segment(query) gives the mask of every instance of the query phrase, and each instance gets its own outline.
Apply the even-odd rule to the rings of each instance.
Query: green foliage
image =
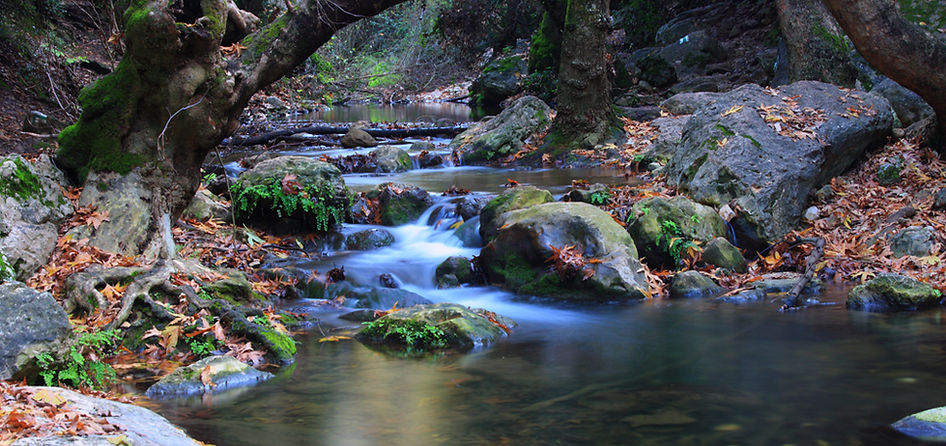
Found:
[[[612,195],[609,190],[600,190],[592,193],[589,198],[590,204],[597,205],[604,205],[610,202]]]
[[[98,359],[107,355],[115,345],[120,336],[114,329],[95,332],[83,333],[79,334],[74,344],[67,355],[57,361],[53,356],[47,353],[42,353],[36,357],[37,365],[41,370],[39,374],[47,386],[59,384],[75,388],[89,388],[101,390],[105,390],[116,377],[114,368]]]
[[[562,30],[557,27],[549,12],[545,12],[537,30],[531,35],[531,41],[528,67],[530,74],[535,73],[548,72],[552,73],[557,72],[562,40]]]
[[[548,103],[554,101],[557,94],[557,81],[556,76],[552,70],[548,69],[531,73],[523,80],[523,85],[524,91],[537,97]]]
[[[656,239],[656,245],[664,250],[673,260],[675,264],[680,264],[689,249],[698,247],[696,243],[684,234],[681,228],[676,222],[669,220],[662,220],[660,223],[660,231]],[[693,217],[697,217],[692,215],[691,222]],[[696,221],[698,223],[698,216]]]
[[[33,198],[40,199],[45,204],[50,205],[43,198],[43,189],[39,178],[30,170],[25,161],[18,157],[12,157],[2,162],[13,162],[15,165],[15,170],[12,178],[0,180],[0,196],[13,197],[22,200]]]
[[[830,45],[831,48],[839,54],[846,55],[851,52],[853,48],[844,34],[836,34],[831,32],[822,26],[818,25],[813,28],[814,34]]]
[[[231,187],[231,194],[233,198],[233,208],[238,220],[248,220],[257,212],[267,214],[274,211],[279,218],[293,217],[313,223],[317,231],[326,231],[334,225],[341,225],[351,205],[351,194],[348,192],[348,200],[336,200],[334,186],[329,182],[324,181],[317,184],[306,184],[301,192],[286,195],[279,178],[271,178],[261,184],[247,186],[240,182],[234,183]]]
[[[206,357],[211,355],[213,351],[217,350],[219,347],[219,342],[212,336],[206,334],[201,336],[187,337],[183,338],[189,349],[193,354],[200,358]]]
[[[423,349],[435,349],[447,347],[447,335],[443,330],[425,322],[406,319],[381,318],[374,321],[364,323],[365,327],[360,334],[373,339],[381,339],[403,344],[408,347]]]
[[[897,4],[901,12],[905,18],[931,31],[946,27],[946,10],[940,0],[899,0]]]
[[[0,283],[5,282],[11,280],[15,278],[15,271],[12,265],[10,265],[4,253],[0,250]]]
[[[876,172],[876,176],[878,183],[885,186],[889,186],[898,183],[901,177],[901,172],[903,167],[902,160],[898,159],[893,162],[887,162],[878,167]]]

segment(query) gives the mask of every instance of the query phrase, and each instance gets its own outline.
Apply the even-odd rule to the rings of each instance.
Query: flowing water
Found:
[[[372,350],[355,341],[318,342],[323,333],[352,326],[316,301],[292,302],[293,307],[319,313],[321,327],[299,337],[297,361],[268,383],[199,400],[163,402],[159,411],[199,440],[220,445],[545,445],[549,444],[742,445],[870,445],[913,444],[885,427],[904,415],[946,403],[946,333],[942,309],[908,314],[876,314],[847,311],[843,305],[846,288],[834,284],[820,299],[825,305],[785,314],[777,312],[778,302],[743,305],[719,304],[706,300],[658,300],[639,303],[576,305],[521,296],[482,286],[438,291],[432,282],[436,265],[450,255],[474,256],[479,251],[462,245],[439,220],[437,205],[415,223],[391,229],[398,241],[392,246],[371,252],[338,252],[305,266],[321,270],[342,264],[350,280],[371,284],[380,273],[392,273],[405,288],[433,300],[486,308],[513,318],[519,323],[510,336],[489,347],[465,353],[449,352],[425,358],[399,358]],[[437,190],[452,183],[478,191],[496,192],[507,176],[524,172],[478,168],[450,168],[401,174],[396,179]],[[531,182],[561,190],[576,175],[561,170],[529,172]],[[385,177],[348,177],[355,184],[384,181]],[[346,233],[369,227],[351,225]]]

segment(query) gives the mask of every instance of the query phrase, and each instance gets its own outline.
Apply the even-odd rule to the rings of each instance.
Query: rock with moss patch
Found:
[[[942,305],[942,293],[929,285],[912,278],[895,274],[883,273],[866,283],[856,287],[850,292],[846,304],[848,309],[876,312],[905,311],[912,311]]]
[[[498,107],[503,100],[516,94],[522,89],[519,79],[527,73],[526,62],[519,56],[497,58],[487,64],[480,75],[473,81],[470,87],[470,93],[475,105],[482,107],[493,108]]]
[[[201,292],[212,298],[223,299],[231,303],[239,305],[247,305],[262,304],[266,302],[265,296],[259,294],[254,291],[250,282],[246,274],[238,270],[231,269],[224,272],[226,277],[216,281],[201,284]]]
[[[892,237],[890,244],[891,252],[897,257],[913,256],[920,257],[928,256],[932,251],[934,240],[934,233],[931,227],[912,226],[902,230]]]
[[[563,196],[562,201],[583,202],[598,206],[607,204],[611,200],[611,195],[608,185],[597,183],[583,187],[573,187]]]
[[[334,226],[342,224],[351,205],[350,192],[345,185],[339,170],[333,165],[302,156],[282,156],[263,161],[243,173],[231,187],[233,211],[238,222],[244,222],[278,231],[308,231],[325,232]]]
[[[697,271],[684,271],[674,276],[671,282],[669,293],[669,298],[693,298],[712,297],[724,293],[725,289],[717,284],[710,278]]]
[[[390,346],[425,351],[447,348],[457,348],[466,349],[484,346],[495,342],[507,335],[507,331],[515,327],[515,322],[500,315],[481,309],[472,309],[461,305],[446,303],[421,305],[390,313],[366,325],[357,337],[361,341],[369,344]]]
[[[359,250],[361,251],[372,250],[390,246],[395,242],[395,238],[393,234],[386,230],[378,228],[372,228],[365,230],[351,234],[346,237],[345,244],[346,248],[350,250]]]
[[[501,214],[496,220],[499,230],[496,238],[480,251],[480,263],[489,282],[500,284],[520,293],[574,300],[594,301],[635,299],[642,298],[648,290],[641,263],[637,260],[637,251],[631,236],[605,212],[587,203],[556,202],[543,204]],[[563,267],[554,272],[551,259],[560,256],[553,248],[560,250],[571,247],[564,257],[576,267]],[[574,261],[575,255],[580,255],[581,261]]]
[[[491,241],[495,236],[500,225],[496,224],[497,217],[506,212],[522,209],[555,201],[549,191],[531,186],[519,186],[507,190],[487,203],[480,213],[480,235],[485,242]]]
[[[192,364],[178,368],[147,389],[146,396],[153,398],[181,398],[199,394],[220,392],[232,388],[251,386],[274,377],[271,373],[259,371],[231,357],[223,356],[212,356],[200,360]],[[203,382],[204,369],[208,369],[207,376],[212,384]]]
[[[925,410],[905,417],[892,424],[891,427],[903,434],[923,441],[936,442],[942,442],[946,441],[946,406]]]
[[[212,218],[226,222],[231,222],[232,215],[228,206],[224,204],[222,199],[206,189],[199,189],[189,205],[183,212],[183,217],[202,221]]]
[[[405,151],[399,148],[392,146],[384,146],[371,152],[371,156],[374,160],[377,166],[377,172],[382,173],[404,172],[412,169],[412,161],[409,154]]]
[[[533,96],[523,96],[495,117],[475,123],[468,129],[454,138],[449,145],[449,149],[461,157],[464,162],[483,162],[515,154],[523,147],[524,141],[534,134],[546,131],[551,123],[550,115],[551,109],[541,100]]]
[[[57,353],[63,351],[71,333],[71,327],[67,314],[49,293],[36,291],[19,282],[7,282],[0,285],[0,379],[6,379],[23,374],[34,374],[38,372],[32,364],[32,359],[40,353]]]
[[[738,273],[745,273],[747,270],[747,261],[740,251],[726,239],[721,237],[716,237],[703,246],[701,257],[702,261],[715,266],[731,270]]]
[[[352,127],[341,139],[340,144],[346,148],[371,147],[379,145],[376,139],[363,129],[358,127]]]
[[[670,199],[655,197],[639,201],[632,208],[636,217],[626,228],[632,237],[642,256],[652,265],[674,268],[687,254],[688,248],[698,249],[698,243],[704,242],[727,235],[727,225],[712,208],[697,203],[685,197],[679,196]]]
[[[438,288],[450,288],[457,287],[461,284],[469,284],[473,282],[473,269],[470,260],[465,257],[459,256],[451,256],[436,267],[435,274],[435,278]]]
[[[366,193],[366,197],[371,200],[376,200],[378,204],[377,210],[380,214],[380,220],[383,225],[390,226],[398,226],[415,221],[434,202],[426,191],[416,186],[392,183],[385,183]]]
[[[9,266],[14,270],[17,278],[24,280],[29,277],[47,262],[56,245],[59,227],[72,213],[71,203],[62,196],[60,185],[66,184],[63,175],[53,164],[48,156],[40,156],[35,163],[28,162],[17,155],[0,158],[0,250],[5,256]]]
[[[364,291],[356,290],[347,297],[358,299],[355,308],[364,308],[380,310],[386,310],[396,306],[399,308],[404,308],[433,303],[430,300],[420,295],[404,289],[396,288],[374,287]]]

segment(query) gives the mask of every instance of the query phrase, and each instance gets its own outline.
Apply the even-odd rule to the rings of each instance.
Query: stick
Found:
[[[818,238],[800,239],[795,243],[810,243],[815,246],[807,258],[806,263],[805,271],[803,275],[788,294],[786,302],[779,310],[784,311],[802,306],[803,302],[800,296],[802,291],[813,278],[817,264],[824,255],[824,250],[825,240],[819,236]]]

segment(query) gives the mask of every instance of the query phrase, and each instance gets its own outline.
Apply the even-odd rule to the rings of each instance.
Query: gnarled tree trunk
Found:
[[[888,77],[921,96],[935,110],[940,138],[946,134],[946,42],[933,36],[901,15],[893,0],[824,0],[824,3],[851,39],[859,52],[872,66]]]
[[[788,66],[790,81],[815,80],[847,87],[853,87],[858,76],[858,72],[850,58],[850,51],[844,35],[835,20],[819,0],[777,0],[780,29],[784,38],[788,54]]]
[[[165,0],[134,0],[125,14],[126,53],[116,71],[83,90],[78,100],[84,109],[77,123],[61,132],[57,160],[68,173],[86,185],[84,195],[97,196],[99,211],[109,211],[110,221],[103,222],[90,236],[91,245],[132,255],[166,258],[175,256],[170,227],[190,201],[199,186],[200,167],[208,152],[237,129],[239,116],[254,93],[280,78],[307,58],[341,28],[364,17],[372,16],[404,0],[305,0],[267,26],[247,36],[225,53],[220,45],[227,30],[228,15],[233,15],[231,0],[183,0],[183,8],[171,10],[176,3]],[[127,225],[134,214],[142,217]]]

